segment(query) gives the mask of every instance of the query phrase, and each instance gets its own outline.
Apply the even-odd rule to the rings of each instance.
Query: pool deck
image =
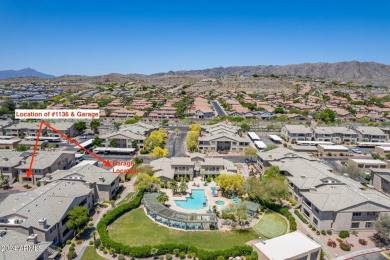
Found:
[[[217,206],[217,208],[219,211],[231,203],[235,203],[231,200],[221,196],[213,197],[211,187],[218,185],[214,181],[210,182],[207,186],[203,186],[203,182],[198,178],[193,179],[195,180],[188,182],[187,196],[177,195],[173,196],[171,189],[161,189],[161,191],[166,193],[170,199],[164,204],[169,204],[171,209],[182,212],[189,213],[206,213],[209,208],[212,210],[212,206],[215,205]],[[189,196],[189,192],[193,189],[203,189],[207,198],[208,206],[202,209],[196,210],[185,209],[176,205],[175,200],[184,200]],[[223,205],[216,205],[214,202],[220,200],[226,203]],[[195,186],[194,187],[194,183],[199,184],[199,187]]]

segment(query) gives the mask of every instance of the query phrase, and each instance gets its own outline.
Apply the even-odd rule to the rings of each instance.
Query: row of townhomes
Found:
[[[249,140],[242,135],[240,127],[227,125],[223,123],[218,123],[218,124],[207,126],[202,126],[201,131],[201,135],[198,140],[198,146],[200,150],[207,151],[219,151],[240,152],[249,146]]]
[[[163,158],[151,161],[150,165],[154,168],[156,176],[163,180],[170,180],[174,179],[178,177],[180,178],[187,177],[191,180],[195,177],[201,176],[213,178],[223,173],[232,174],[237,173],[237,169],[232,162],[222,158],[215,158],[205,157],[205,155],[201,153],[195,153],[188,157],[179,157]]]
[[[149,135],[152,131],[159,129],[156,126],[140,122],[139,123],[128,125],[124,125],[117,131],[100,136],[104,141],[104,145],[109,146],[114,140],[116,143],[116,147],[121,148],[133,148],[144,149],[144,141]],[[136,143],[136,147],[132,147],[135,145]]]
[[[0,166],[3,175],[13,181],[18,177],[20,182],[25,183],[31,183],[35,184],[42,178],[47,174],[55,171],[61,169],[68,169],[72,167],[74,163],[75,159],[75,152],[65,151],[58,151],[54,152],[44,151],[37,151],[35,155],[34,162],[32,166],[32,171],[33,175],[27,178],[26,172],[29,168],[32,157],[32,152],[23,152],[4,150],[0,150]]]
[[[74,230],[70,230],[67,225],[68,217],[68,212],[77,206],[84,207],[91,211],[95,203],[111,199],[115,196],[119,186],[119,176],[109,171],[96,166],[96,161],[85,162],[67,170],[59,170],[47,175],[40,180],[41,185],[33,190],[25,192],[0,193],[0,240],[6,244],[14,244],[39,246],[40,250],[23,252],[23,251],[6,252],[5,259],[47,259],[52,258],[55,253],[53,246],[63,243],[74,236]]]
[[[335,231],[348,230],[364,230],[373,229],[374,222],[380,214],[390,213],[390,198],[381,192],[373,188],[366,187],[346,176],[340,176],[333,173],[331,168],[305,153],[294,152],[285,148],[278,148],[267,152],[258,153],[258,160],[256,166],[263,172],[271,166],[278,166],[282,174],[286,176],[293,197],[297,203],[301,212],[308,220],[313,225],[320,230],[326,230],[331,229]],[[374,177],[374,182],[378,182]]]
[[[18,122],[20,123],[10,125],[3,128],[3,134],[8,136],[12,136],[21,138],[31,136],[37,136],[40,123],[38,122],[33,123],[29,122]],[[59,131],[71,138],[76,136],[81,133],[76,130],[76,126],[75,122],[67,121],[58,122],[50,123],[50,125]],[[43,126],[41,132],[41,136],[56,137],[62,137],[58,134],[45,126]]]
[[[346,127],[311,127],[303,125],[284,125],[281,130],[281,134],[284,138],[290,142],[303,141],[326,141],[333,142],[337,144],[346,143],[367,142],[386,142],[388,138],[388,134],[387,134],[381,129],[377,127],[363,126],[357,126],[354,130]]]

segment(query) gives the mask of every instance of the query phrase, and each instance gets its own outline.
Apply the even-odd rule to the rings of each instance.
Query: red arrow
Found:
[[[34,146],[34,150],[32,156],[32,158],[30,162],[29,168],[26,172],[27,177],[29,178],[32,174],[32,167],[36,152],[36,151],[38,144],[42,128],[43,122],[44,121],[41,121],[38,132],[36,141]]]
[[[26,172],[28,178],[32,175],[32,167],[34,159],[40,136],[42,127],[43,124],[61,136],[77,146],[92,156],[103,163],[105,167],[112,167],[112,166],[109,160],[103,160],[103,159],[79,144],[79,143],[69,137],[56,129],[49,124],[44,121],[41,121],[36,141],[34,148],[34,150],[30,164],[29,168]]]

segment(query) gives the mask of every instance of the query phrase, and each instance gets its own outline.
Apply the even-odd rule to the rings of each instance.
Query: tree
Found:
[[[245,203],[239,202],[241,203],[235,204],[237,203],[230,203],[223,211],[229,214],[233,214],[235,218],[239,223],[242,228],[243,224],[242,221],[247,219],[248,218],[247,211],[247,207]]]
[[[179,135],[181,131],[180,130],[179,128],[175,128],[174,131],[177,137]]]
[[[89,221],[89,212],[87,208],[77,206],[73,209],[68,212],[68,217],[67,228],[75,230],[77,236],[84,228],[85,228]]]
[[[200,132],[201,130],[201,125],[199,124],[193,124],[189,126],[190,131],[195,131]]]
[[[147,150],[151,150],[155,148],[157,146],[163,147],[166,136],[166,131],[162,130],[155,130],[151,132],[151,133],[145,140],[145,147]]]
[[[23,144],[20,144],[22,145],[18,145],[16,148],[16,151],[23,152],[23,151],[27,151],[29,149],[28,146],[27,146]]]
[[[271,144],[267,145],[267,147],[263,150],[265,151],[269,151],[277,148],[279,147],[275,144]]]
[[[281,205],[282,203],[281,199],[288,195],[289,190],[284,176],[280,175],[280,170],[278,166],[273,166],[271,167],[265,171],[264,177],[262,178],[260,188],[259,186],[259,191],[261,195],[261,199],[265,201],[269,201],[278,200]]]
[[[334,122],[336,117],[336,113],[332,110],[330,109],[326,109],[321,112],[316,114],[314,117],[315,119],[320,120],[321,120],[327,123],[330,122]]]
[[[363,178],[364,174],[362,170],[358,167],[356,165],[352,165],[350,164],[346,166],[343,166],[341,170],[342,174],[348,174],[348,175],[350,178],[358,181]]]
[[[252,159],[253,158],[257,156],[257,149],[251,146],[248,147],[244,149],[246,150],[243,151],[243,155],[244,157]]]
[[[0,179],[0,188],[4,189],[4,190],[9,188],[9,182],[8,177],[5,177],[1,172]]]
[[[166,157],[168,154],[168,149],[164,149],[158,146],[156,146],[153,150],[151,154],[150,155],[151,158],[159,158]]]
[[[87,122],[81,121],[80,121],[76,123],[75,126],[75,127],[78,132],[82,132],[87,128],[86,123]]]
[[[94,119],[90,122],[90,126],[91,130],[93,130],[94,132],[98,132],[97,131],[100,126],[100,121],[96,119]]]
[[[158,249],[156,248],[152,248],[151,251],[152,256],[153,254],[153,258],[155,258],[156,253],[157,255]]]
[[[116,140],[114,139],[112,139],[109,144],[111,148],[112,147],[117,147],[118,145]]]
[[[199,131],[189,131],[187,134],[186,138],[187,148],[190,151],[194,151],[197,147],[198,140],[200,133]]]
[[[98,147],[100,147],[102,145],[103,141],[104,140],[99,137],[97,135],[92,141],[92,145]]]
[[[275,114],[283,114],[284,113],[284,109],[280,107],[276,108],[275,108],[273,112]]]
[[[188,186],[184,181],[180,183],[179,189],[181,193],[183,193],[187,190]]]
[[[139,174],[135,182],[135,189],[138,190],[152,191],[155,184],[159,184],[160,183],[160,179],[159,178],[155,176],[151,176],[145,173],[140,173],[142,174]]]
[[[241,194],[243,191],[244,177],[240,175],[236,174],[235,175],[221,174],[215,180],[216,182],[224,192],[226,192],[229,194]]]
[[[121,125],[121,123],[115,122],[114,121],[113,125],[116,131],[118,131]]]
[[[249,178],[244,181],[244,192],[248,194],[248,195],[251,199],[255,199],[256,197],[260,197],[260,192],[259,188],[261,184],[259,178],[253,176]]]
[[[151,176],[153,176],[154,172],[154,168],[152,166],[148,165],[142,165],[137,168],[139,173],[145,173]]]
[[[381,247],[388,246],[390,245],[390,215],[388,214],[380,214],[380,215],[376,221],[375,220],[374,226],[377,232],[374,236],[375,239],[376,245]]]
[[[169,202],[169,198],[167,194],[163,192],[157,197],[157,201],[162,204],[165,204],[168,200]]]
[[[242,123],[240,127],[241,129],[241,130],[245,132],[250,130],[250,126],[248,124],[244,123],[243,124]]]
[[[138,144],[137,140],[132,140],[131,145],[131,147],[137,149],[138,145],[136,144]]]
[[[170,187],[172,190],[173,194],[177,193],[179,189],[179,187],[177,181],[173,180],[171,183]]]

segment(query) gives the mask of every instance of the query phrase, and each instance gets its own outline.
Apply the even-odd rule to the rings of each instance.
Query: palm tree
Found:
[[[177,193],[178,189],[179,189],[178,185],[176,181],[172,181],[171,184],[171,188],[173,192],[173,194]]]
[[[183,181],[184,182],[181,182],[179,189],[181,193],[184,193],[187,189],[188,188],[187,184]]]
[[[165,204],[165,201],[166,203],[169,199],[169,198],[166,193],[163,193],[157,197],[157,201],[160,203]]]

